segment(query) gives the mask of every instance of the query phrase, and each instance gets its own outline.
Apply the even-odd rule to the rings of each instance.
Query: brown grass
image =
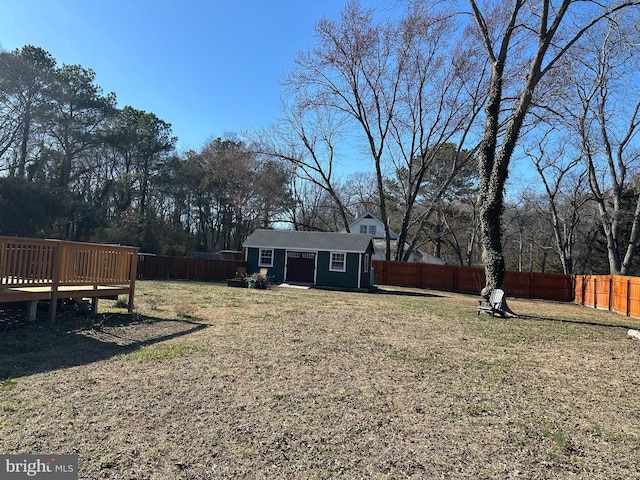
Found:
[[[66,314],[53,327],[45,321],[0,333],[0,452],[6,454],[30,453],[78,454],[81,479],[199,479],[240,478],[313,479],[405,478],[640,479],[640,342],[627,336],[627,328],[640,328],[640,321],[575,305],[510,299],[509,304],[522,318],[504,319],[476,315],[477,297],[431,291],[387,288],[376,294],[337,292],[276,287],[266,291],[234,288],[212,284],[144,281],[137,284],[136,315],[130,316],[105,301],[97,318]]]

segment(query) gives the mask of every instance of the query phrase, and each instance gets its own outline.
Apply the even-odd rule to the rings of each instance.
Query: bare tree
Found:
[[[434,165],[443,145],[455,142],[460,152],[469,128],[480,109],[478,105],[478,78],[482,78],[482,68],[476,68],[475,57],[463,51],[456,41],[459,26],[450,12],[435,3],[412,2],[400,20],[377,21],[374,10],[361,8],[356,0],[346,6],[338,23],[323,18],[316,26],[318,45],[311,51],[297,56],[297,68],[287,77],[287,85],[296,89],[300,103],[315,109],[329,110],[348,123],[352,137],[366,152],[375,170],[375,190],[378,196],[378,213],[384,225],[387,242],[385,256],[391,259],[390,226],[386,182],[389,175],[395,176],[402,190],[401,204],[393,206],[402,209],[398,247],[394,257],[400,259],[405,256],[404,245],[408,239],[415,248],[418,238],[409,239],[410,231],[419,232],[433,210],[425,209],[419,216],[414,209],[426,175]],[[468,158],[464,155],[452,155],[447,158],[447,173],[435,192],[442,194]]]
[[[578,234],[581,223],[581,218],[585,207],[592,198],[587,191],[587,173],[579,153],[572,149],[569,136],[552,127],[545,131],[541,137],[535,136],[529,145],[525,145],[525,155],[531,160],[542,182],[546,200],[541,206],[540,210],[542,214],[549,218],[553,231],[556,247],[564,274],[574,274],[574,248],[578,240]]]
[[[423,3],[419,9],[415,4],[400,24],[401,37],[405,43],[400,56],[400,78],[397,107],[390,120],[392,141],[388,142],[387,147],[396,178],[402,190],[401,223],[395,260],[407,260],[412,251],[425,241],[423,232],[426,226],[433,223],[432,217],[437,211],[444,197],[458,177],[465,173],[473,158],[473,153],[465,150],[469,134],[482,108],[484,97],[481,93],[485,78],[484,63],[478,61],[475,46],[458,42],[458,25],[448,11],[441,11]]]
[[[350,209],[355,212],[356,217],[368,211],[379,217],[378,206],[378,192],[374,189],[372,189],[372,185],[376,185],[376,178],[374,172],[358,172],[348,175],[346,178],[343,189],[346,195]]]
[[[471,15],[475,22],[477,35],[484,46],[491,69],[485,112],[486,116],[483,137],[480,145],[478,161],[480,180],[480,220],[486,280],[482,295],[488,297],[492,289],[502,287],[504,279],[505,269],[501,232],[501,219],[504,209],[504,191],[510,164],[527,116],[534,104],[534,94],[544,78],[561,67],[568,51],[594,26],[616,12],[627,9],[637,16],[639,1],[608,2],[561,0],[540,0],[529,2],[517,0],[498,5],[494,2],[470,0]]]
[[[548,203],[542,193],[533,189],[525,189],[520,191],[515,199],[511,199],[507,204],[503,218],[503,230],[505,238],[505,250],[508,269],[518,271],[539,271],[544,272],[550,269],[557,272],[561,269],[559,262],[554,261],[557,257],[551,255],[555,247],[554,237],[549,220],[549,216],[546,211]]]
[[[390,117],[394,111],[399,80],[397,69],[393,68],[393,26],[390,22],[373,24],[373,11],[361,9],[357,1],[351,1],[344,9],[340,24],[326,19],[321,19],[316,26],[318,46],[309,52],[299,54],[296,60],[296,69],[288,76],[286,83],[299,91],[300,102],[316,108],[328,109],[345,118],[353,118],[362,129],[365,144],[374,162],[376,174],[377,192],[383,192],[382,159],[390,128]],[[386,238],[390,237],[385,196],[380,193],[379,198],[381,219],[385,226]],[[387,243],[386,256],[390,258],[390,247]]]
[[[635,79],[629,79],[637,76],[640,66],[637,61],[639,41],[635,23],[627,24],[628,19],[616,18],[607,21],[600,29],[593,31],[587,49],[581,60],[581,75],[576,77],[575,90],[579,103],[573,115],[568,111],[566,116],[573,119],[579,136],[588,174],[590,189],[597,204],[602,228],[606,242],[610,274],[629,274],[640,240],[640,143],[638,137],[640,130],[640,90]]]
[[[468,192],[459,198],[442,205],[440,216],[442,223],[442,242],[451,250],[453,255],[461,266],[471,266],[477,259],[477,245],[478,229],[476,195],[475,190]]]
[[[348,231],[350,214],[340,194],[340,178],[335,174],[338,152],[338,146],[341,136],[341,120],[329,110],[321,107],[313,107],[298,100],[293,100],[295,102],[283,105],[285,117],[278,125],[252,135],[255,152],[261,155],[288,162],[293,168],[294,175],[301,180],[309,182],[324,192],[331,200],[340,220],[340,224]],[[312,226],[308,219],[301,224],[294,222],[297,227]],[[305,191],[297,185],[296,192]]]
[[[292,182],[293,186],[292,190],[293,194],[294,204],[291,213],[291,217],[289,221],[295,230],[320,231],[335,231],[343,228],[343,222],[339,207],[337,207],[334,201],[327,191],[316,184],[305,180],[299,177],[295,177]]]

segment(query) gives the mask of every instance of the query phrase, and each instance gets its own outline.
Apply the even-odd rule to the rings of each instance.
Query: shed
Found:
[[[243,242],[248,275],[257,272],[262,268],[267,268],[269,276],[274,283],[300,283],[326,287],[353,289],[369,289],[374,287],[374,279],[371,264],[374,251],[372,235],[329,232],[291,231],[285,230],[257,230]]]

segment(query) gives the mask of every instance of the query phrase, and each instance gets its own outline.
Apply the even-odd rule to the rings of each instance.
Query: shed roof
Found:
[[[280,248],[293,250],[334,251],[339,251],[357,253],[364,253],[371,245],[373,249],[373,239],[372,235],[346,233],[326,232],[294,231],[290,230],[256,230],[243,242],[243,247],[262,248]]]

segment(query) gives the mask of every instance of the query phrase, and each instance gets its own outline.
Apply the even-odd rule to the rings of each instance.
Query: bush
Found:
[[[269,285],[269,280],[266,276],[259,273],[254,273],[247,278],[249,288],[266,289]]]

